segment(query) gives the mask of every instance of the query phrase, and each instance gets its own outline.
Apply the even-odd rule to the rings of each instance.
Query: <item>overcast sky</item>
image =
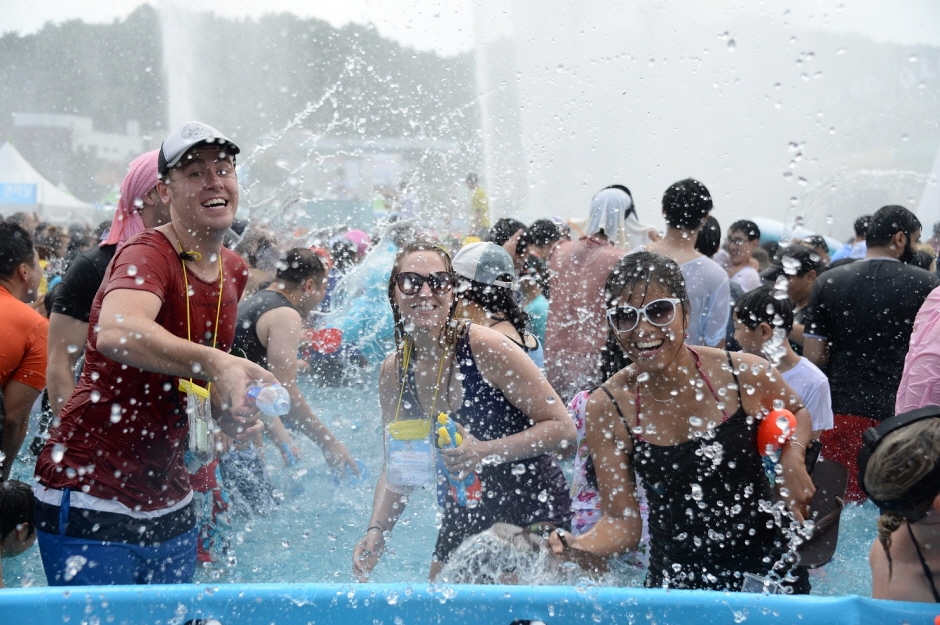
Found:
[[[420,50],[434,50],[447,55],[470,50],[474,44],[472,30],[474,7],[483,14],[479,23],[486,23],[490,14],[495,25],[508,3],[501,0],[267,0],[192,0],[184,3],[187,9],[209,11],[228,17],[256,17],[264,13],[290,12],[302,17],[317,17],[339,27],[349,22],[373,23],[381,34]],[[670,0],[663,2],[634,2],[627,2],[638,7],[665,6],[671,9],[688,5],[690,18],[704,5],[711,14],[758,13],[789,22],[798,27],[864,34],[876,40],[907,44],[927,44],[940,46],[940,0],[791,0],[787,2],[743,0],[709,0],[704,4],[697,0]],[[47,0],[28,2],[21,0],[0,0],[0,32],[15,31],[25,35],[34,32],[50,20],[58,22],[71,19],[81,19],[88,22],[107,22],[124,17],[145,1],[141,0],[95,0],[91,1]],[[179,0],[158,0],[177,4]],[[626,3],[610,1],[610,5]]]
[[[290,12],[302,17],[314,17],[325,20],[336,26],[343,26],[351,21],[362,24],[373,23],[382,35],[421,50],[435,50],[446,55],[468,51],[472,46],[472,11],[469,0],[449,0],[445,2],[430,0],[389,1],[373,0],[263,0],[195,0],[184,4],[188,10],[209,11],[225,17],[257,17],[266,13]],[[106,22],[125,17],[137,7],[149,3],[141,0],[100,1],[50,0],[29,3],[22,0],[0,0],[0,32],[14,31],[24,34],[35,32],[49,21],[59,22],[71,19],[81,19],[87,22]],[[182,4],[171,0],[170,4]],[[155,6],[159,2],[148,2]]]

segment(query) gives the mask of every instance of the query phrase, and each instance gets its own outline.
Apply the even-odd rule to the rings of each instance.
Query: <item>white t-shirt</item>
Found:
[[[686,283],[686,288],[690,303],[690,318],[686,343],[692,345],[715,346],[726,337],[727,329],[730,313],[730,289],[727,275],[718,264],[703,256],[679,265]]]
[[[806,408],[810,414],[813,431],[827,430],[833,428],[833,416],[829,382],[823,372],[805,357],[801,357],[797,365],[791,369],[781,374],[785,382],[801,397]]]
[[[741,285],[745,293],[760,287],[762,283],[760,276],[756,269],[748,265],[743,267],[732,276],[731,275],[731,280]]]

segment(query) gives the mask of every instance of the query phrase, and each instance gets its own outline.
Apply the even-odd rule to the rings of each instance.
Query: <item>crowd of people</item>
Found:
[[[919,245],[922,225],[906,207],[889,205],[855,222],[855,238],[831,256],[823,237],[763,243],[753,220],[734,220],[723,236],[707,186],[691,178],[674,183],[662,195],[663,232],[640,222],[630,189],[615,183],[594,195],[584,222],[496,220],[491,226],[488,202],[476,176],[470,174],[472,228],[460,244],[445,246],[411,222],[393,225],[381,240],[355,229],[311,245],[235,218],[238,207],[237,145],[213,127],[192,121],[130,164],[114,219],[95,232],[38,223],[32,215],[18,213],[0,224],[0,318],[9,338],[0,350],[2,471],[0,525],[4,557],[18,554],[36,541],[50,585],[173,583],[191,582],[197,563],[224,557],[233,514],[265,514],[279,504],[262,456],[266,434],[288,465],[299,461],[295,433],[316,443],[337,475],[359,476],[365,467],[314,413],[297,383],[313,363],[302,354],[352,354],[377,370],[385,452],[369,519],[352,555],[353,575],[364,582],[378,564],[414,489],[435,488],[443,515],[428,574],[434,581],[462,542],[502,522],[539,534],[556,558],[580,562],[632,556],[646,567],[647,587],[809,593],[811,584],[795,548],[812,537],[815,454],[846,467],[849,485],[839,503],[872,500],[882,509],[880,546],[871,551],[874,597],[940,601],[931,572],[940,559],[930,528],[940,512],[940,447],[932,443],[940,414],[939,290],[935,259],[938,227],[928,245]],[[261,421],[247,394],[250,385],[281,384],[291,397],[287,414]],[[794,417],[770,462],[756,440],[768,414],[785,409]],[[21,447],[37,456],[31,484],[9,478]],[[213,424],[215,449],[201,455],[192,435],[203,422]],[[34,405],[42,403],[40,436],[23,446]],[[570,486],[561,467],[574,456]]]

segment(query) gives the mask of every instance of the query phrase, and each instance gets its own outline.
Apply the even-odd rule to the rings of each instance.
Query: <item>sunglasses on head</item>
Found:
[[[672,322],[675,318],[677,304],[681,303],[681,300],[674,298],[665,298],[652,301],[639,308],[628,305],[624,305],[608,309],[607,314],[608,321],[613,330],[618,333],[627,333],[636,328],[639,323],[641,316],[654,326],[661,327],[665,326]]]
[[[454,281],[452,273],[443,272],[434,272],[426,276],[413,272],[402,272],[397,274],[395,278],[398,288],[404,295],[413,295],[417,294],[426,282],[433,294],[440,295],[446,294],[452,290]]]

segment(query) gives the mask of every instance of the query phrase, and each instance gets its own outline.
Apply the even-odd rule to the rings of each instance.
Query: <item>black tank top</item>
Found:
[[[282,293],[268,290],[260,290],[239,304],[234,347],[241,349],[249,360],[263,367],[267,367],[267,348],[261,344],[256,331],[258,319],[265,313],[271,310],[282,307],[294,307]]]
[[[761,511],[759,501],[775,502],[774,492],[764,472],[756,438],[758,421],[746,414],[738,396],[738,410],[729,416],[725,410],[723,421],[715,427],[711,436],[705,435],[674,445],[656,445],[648,442],[633,428],[640,425],[642,414],[637,390],[636,402],[637,424],[624,423],[633,441],[632,464],[646,491],[649,512],[650,562],[646,587],[728,590],[739,590],[745,572],[764,576],[786,551],[785,542],[770,513]],[[690,349],[699,374],[717,401],[722,401],[701,369],[697,352]],[[614,404],[623,421],[623,415],[609,391],[602,386]],[[734,367],[731,363],[735,386],[740,389]]]

